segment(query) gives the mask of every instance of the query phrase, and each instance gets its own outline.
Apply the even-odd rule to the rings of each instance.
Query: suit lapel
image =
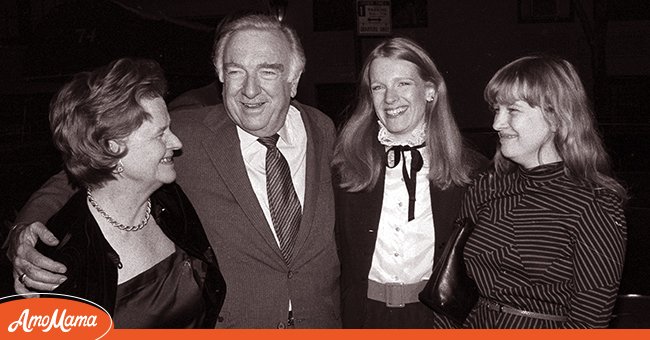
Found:
[[[373,188],[368,191],[364,191],[357,193],[347,193],[347,195],[352,195],[351,202],[345,202],[349,204],[354,208],[350,210],[346,209],[348,217],[342,216],[346,221],[345,225],[354,228],[359,228],[358,232],[363,235],[369,235],[361,240],[356,240],[356,243],[365,249],[366,268],[368,273],[369,272],[376,243],[382,209],[384,193],[385,175],[385,167],[382,167],[377,182]]]
[[[305,179],[305,191],[303,213],[295,245],[294,258],[298,254],[305,243],[313,227],[313,223],[318,196],[322,179],[320,168],[323,166],[321,162],[326,158],[322,157],[324,152],[322,140],[323,136],[320,134],[320,130],[314,127],[314,123],[309,116],[299,104],[292,102],[292,105],[300,111],[301,116],[306,132],[307,139]]]
[[[373,242],[373,249],[375,244],[378,231],[380,218],[381,216],[383,201],[384,190],[386,169],[385,166],[382,166],[381,171],[376,184],[374,188],[370,191],[366,198],[368,210],[371,217],[371,221],[369,221],[369,225],[375,227],[374,233],[375,239]]]
[[[348,212],[354,214],[360,214],[361,218],[349,216],[352,220],[347,225],[357,228],[361,228],[361,235],[369,235],[355,242],[366,251],[363,252],[364,255],[365,275],[369,273],[372,263],[372,258],[374,254],[382,209],[383,201],[385,177],[385,167],[382,167],[377,183],[372,189],[366,192],[357,193],[358,197],[354,198],[354,202],[355,212]]]
[[[236,126],[227,115],[220,105],[221,109],[214,115],[210,115],[205,121],[206,126],[214,133],[202,142],[206,153],[211,160],[214,167],[237,202],[239,206],[256,230],[281,259],[282,255],[254,192],[250,183],[241,152]]]

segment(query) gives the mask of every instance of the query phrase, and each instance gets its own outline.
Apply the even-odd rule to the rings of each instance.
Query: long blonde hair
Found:
[[[371,62],[380,57],[409,61],[416,66],[420,76],[426,82],[430,82],[435,88],[435,95],[432,101],[427,103],[425,116],[427,131],[427,148],[431,162],[428,176],[433,183],[441,188],[445,188],[453,184],[464,185],[470,181],[471,165],[465,158],[470,157],[465,152],[461,135],[451,111],[445,81],[432,60],[424,49],[412,40],[400,36],[384,40],[367,57],[361,72],[355,107],[339,134],[332,165],[339,177],[339,185],[350,191],[360,191],[375,187],[384,164],[383,149],[377,140],[378,126],[370,89],[369,69]]]

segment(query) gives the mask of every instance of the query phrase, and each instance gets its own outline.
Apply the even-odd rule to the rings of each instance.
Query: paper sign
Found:
[[[357,33],[360,35],[387,35],[391,34],[391,0],[357,0]]]

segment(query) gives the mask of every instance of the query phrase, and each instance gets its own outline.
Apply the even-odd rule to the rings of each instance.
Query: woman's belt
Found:
[[[423,290],[426,285],[427,281],[421,281],[417,283],[410,284],[400,283],[380,283],[372,280],[368,280],[368,286],[367,297],[370,299],[386,303],[386,307],[403,307],[408,303],[414,303],[419,302],[418,294]]]
[[[530,318],[546,320],[552,321],[563,322],[568,321],[568,317],[563,315],[558,315],[539,313],[520,309],[504,304],[491,300],[482,297],[479,301],[479,305],[485,306],[489,309],[495,311],[503,313],[521,316]]]

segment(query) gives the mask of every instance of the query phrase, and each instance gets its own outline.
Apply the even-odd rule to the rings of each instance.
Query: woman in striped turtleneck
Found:
[[[499,134],[499,144],[494,160],[495,167],[477,178],[466,194],[460,214],[476,221],[476,228],[465,246],[464,257],[469,274],[477,283],[481,297],[465,322],[464,327],[481,328],[589,328],[606,327],[611,317],[622,273],[626,243],[626,226],[623,208],[627,193],[611,175],[608,158],[595,126],[595,121],[582,84],[573,66],[565,60],[548,56],[529,56],[518,59],[499,70],[486,86],[484,96],[495,112],[493,127]]]

